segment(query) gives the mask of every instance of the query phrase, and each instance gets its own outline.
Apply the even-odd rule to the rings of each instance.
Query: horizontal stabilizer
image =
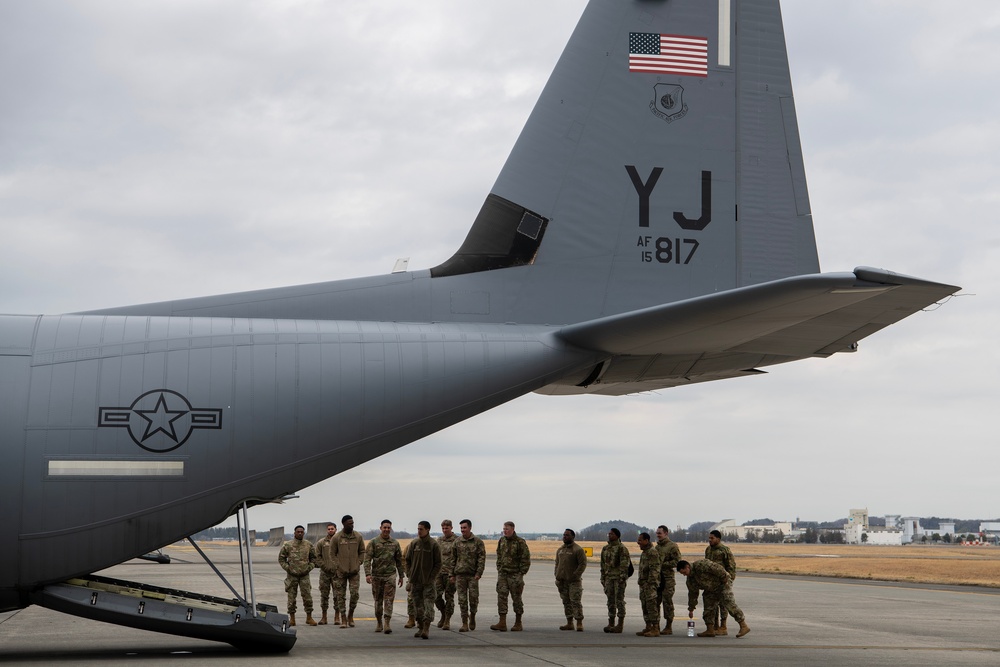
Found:
[[[557,336],[573,345],[616,355],[684,354],[735,351],[795,357],[826,356],[839,351],[849,351],[857,341],[957,291],[958,287],[926,281],[877,269],[860,267],[853,273],[815,274],[784,279],[608,317],[562,328]]]
[[[860,266],[854,273],[809,274],[731,290],[564,327],[556,336],[575,346],[608,354],[610,358],[583,378],[570,378],[542,389],[541,393],[562,394],[589,393],[619,395],[758,373],[757,367],[854,350],[859,340],[956,292],[960,288]]]

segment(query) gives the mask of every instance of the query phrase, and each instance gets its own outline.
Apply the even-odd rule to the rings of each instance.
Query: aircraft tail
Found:
[[[591,0],[463,245],[453,257],[430,271],[434,279],[517,267],[515,285],[505,285],[509,320],[543,322],[579,321],[819,270],[778,0]]]

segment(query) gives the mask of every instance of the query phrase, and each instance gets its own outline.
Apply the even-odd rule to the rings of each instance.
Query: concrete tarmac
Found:
[[[733,628],[729,637],[689,639],[686,635],[686,590],[682,576],[677,578],[675,636],[642,638],[634,634],[643,624],[634,577],[627,588],[627,615],[624,634],[605,634],[606,602],[598,581],[599,567],[591,562],[584,577],[585,632],[558,631],[565,621],[549,562],[536,560],[526,578],[524,632],[492,632],[488,626],[496,621],[495,562],[490,558],[483,578],[477,631],[472,632],[442,631],[432,625],[429,640],[420,640],[402,627],[406,619],[404,590],[396,597],[392,635],[375,634],[371,592],[363,580],[355,628],[342,629],[334,625],[306,627],[300,601],[298,641],[289,654],[277,656],[247,655],[224,644],[158,634],[82,619],[35,607],[0,615],[0,662],[5,665],[62,663],[223,665],[252,663],[382,665],[610,665],[653,662],[680,665],[737,663],[742,667],[770,665],[1000,665],[1000,589],[872,583],[867,581],[740,574],[733,590],[753,632],[737,641]],[[135,560],[101,572],[107,576],[232,598],[222,582],[190,547],[173,546],[164,551],[173,557],[169,566]],[[272,603],[285,612],[284,574],[277,565],[277,547],[253,548],[255,587],[258,601]],[[237,590],[242,590],[237,547],[201,545]],[[317,616],[319,611],[318,577],[313,575],[313,593]],[[700,604],[695,614],[698,632],[703,629]]]

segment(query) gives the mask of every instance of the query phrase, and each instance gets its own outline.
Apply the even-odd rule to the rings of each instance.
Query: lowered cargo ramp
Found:
[[[32,602],[47,608],[85,618],[146,630],[228,643],[241,650],[273,653],[290,651],[296,640],[295,630],[288,626],[289,616],[278,613],[276,606],[258,603],[254,614],[249,604],[239,601],[92,575],[45,586],[32,596]]]

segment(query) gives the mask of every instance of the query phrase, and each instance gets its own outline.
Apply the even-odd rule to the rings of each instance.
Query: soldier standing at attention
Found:
[[[608,532],[608,544],[601,550],[601,569],[600,580],[606,594],[609,620],[608,624],[603,630],[607,633],[622,633],[625,614],[625,591],[627,579],[629,575],[630,555],[627,549],[621,541],[619,529],[613,527]],[[617,624],[615,624],[615,617],[617,613]]]
[[[476,616],[479,598],[479,581],[484,573],[486,560],[486,551],[484,542],[471,531],[472,522],[468,519],[460,520],[461,537],[455,544],[452,551],[453,570],[452,579],[456,586],[463,625],[458,632],[467,632],[476,628]]]
[[[665,525],[660,525],[655,532],[657,539],[657,548],[660,552],[661,558],[661,580],[658,589],[658,606],[662,604],[663,616],[665,624],[661,634],[666,635],[672,635],[672,622],[675,612],[673,598],[675,591],[675,578],[676,566],[681,557],[680,549],[669,537],[669,531]]]
[[[659,627],[659,601],[657,597],[657,591],[660,585],[662,559],[659,551],[653,544],[648,533],[643,532],[638,535],[637,543],[641,552],[638,574],[638,581],[641,606],[646,627],[635,634],[646,637],[656,637],[660,636]]]
[[[410,582],[418,630],[413,636],[428,639],[429,628],[434,616],[435,584],[442,568],[441,549],[437,542],[429,536],[430,522],[420,521],[417,528],[418,538],[412,541],[408,547],[406,569]]]
[[[696,608],[699,589],[704,590],[705,610],[702,616],[707,626],[705,631],[697,635],[700,637],[715,637],[717,607],[721,604],[730,612],[740,625],[740,629],[736,636],[739,638],[747,634],[750,630],[743,613],[736,603],[733,595],[730,574],[720,565],[707,559],[703,559],[692,564],[684,560],[679,561],[676,570],[687,577],[689,619],[693,617],[693,613]]]
[[[453,549],[458,540],[458,536],[453,533],[453,525],[451,519],[446,519],[441,522],[442,536],[437,539],[442,555],[442,569],[435,584],[436,596],[435,605],[441,613],[441,618],[436,627],[446,630],[450,630],[450,619],[454,613],[456,585],[452,577],[453,567]]]
[[[311,585],[309,573],[313,569],[316,557],[312,544],[304,538],[305,528],[300,525],[294,528],[294,539],[284,544],[279,552],[278,559],[279,564],[286,573],[285,588],[288,598],[287,607],[290,619],[289,625],[294,627],[297,597],[297,592],[301,591],[302,602],[307,615],[306,624],[314,626],[318,624],[312,617],[313,603],[311,595]]]
[[[319,578],[319,585],[321,596],[321,606],[322,616],[318,623],[325,626],[328,622],[328,611],[330,595],[336,572],[336,562],[332,557],[330,549],[330,542],[337,532],[335,523],[329,522],[326,527],[327,531],[326,537],[319,540],[315,546],[317,562],[321,572]],[[335,624],[340,624],[340,615],[337,611],[335,601]]]
[[[371,585],[374,602],[374,611],[377,624],[375,632],[391,633],[390,621],[392,617],[395,588],[403,585],[402,553],[399,544],[391,535],[391,521],[385,518],[380,525],[380,535],[368,542],[365,553],[364,566],[366,581]],[[398,574],[398,585],[394,585],[396,577]]]
[[[705,558],[721,565],[729,574],[731,582],[735,580],[736,572],[736,566],[735,559],[729,547],[722,543],[722,536],[720,530],[711,530],[708,541],[709,545],[705,551]],[[716,622],[716,635],[727,635],[727,612],[723,605],[719,605],[719,616]]]
[[[334,582],[335,604],[341,615],[341,628],[355,627],[353,616],[360,596],[360,569],[364,559],[365,544],[360,534],[353,530],[354,522],[352,515],[345,515],[342,519],[342,530],[333,537],[330,544],[332,556],[338,566]],[[348,586],[350,587],[350,601],[349,610],[345,600]]]
[[[491,630],[507,631],[506,618],[508,607],[508,593],[512,601],[516,617],[514,625],[509,629],[514,632],[523,630],[522,624],[523,608],[522,596],[524,584],[524,576],[530,568],[530,552],[524,539],[516,535],[514,522],[506,521],[503,528],[503,536],[498,540],[497,551],[497,561],[498,579],[497,584],[499,623],[490,626]]]
[[[582,577],[587,565],[586,555],[582,547],[575,543],[575,531],[566,528],[563,535],[563,546],[558,549],[555,556],[555,578],[557,589],[562,600],[567,623],[558,629],[569,631],[575,629],[573,624],[575,618],[577,631],[583,631],[582,591]]]

